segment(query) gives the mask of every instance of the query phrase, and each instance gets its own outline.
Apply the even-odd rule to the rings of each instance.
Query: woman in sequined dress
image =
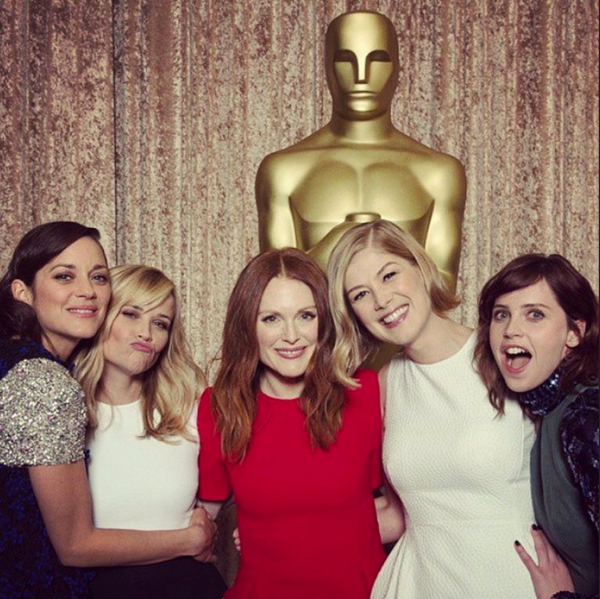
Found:
[[[488,385],[492,402],[507,395],[515,397],[539,426],[536,441],[531,454],[532,492],[537,524],[532,531],[538,560],[537,564],[518,541],[515,546],[533,580],[538,599],[598,596],[598,405],[598,301],[589,283],[564,257],[557,255],[528,254],[511,261],[483,287],[479,302],[479,328],[476,354],[480,370]],[[555,548],[566,562],[567,571]]]
[[[173,282],[157,269],[139,265],[122,265],[111,269],[112,296],[106,319],[91,345],[78,354],[74,373],[84,389],[90,413],[88,473],[93,502],[93,521],[100,528],[143,529],[184,529],[196,504],[199,442],[196,422],[198,401],[205,384],[203,374],[194,361],[187,343],[181,317],[178,297]],[[98,569],[91,586],[93,599],[221,599],[227,586],[212,563],[201,563],[189,556],[151,564]]]
[[[183,530],[145,532],[95,529],[92,524],[92,509],[84,462],[85,435],[87,418],[82,388],[71,376],[66,365],[82,340],[92,338],[104,320],[111,289],[105,254],[100,244],[98,231],[73,222],[54,222],[38,226],[25,235],[16,248],[6,273],[0,281],[0,597],[26,599],[52,598],[61,599],[79,598],[88,596],[89,575],[83,570],[64,566],[90,566],[143,563],[184,555],[199,555],[205,559],[212,554],[213,524],[203,510],[195,511],[189,526]]]

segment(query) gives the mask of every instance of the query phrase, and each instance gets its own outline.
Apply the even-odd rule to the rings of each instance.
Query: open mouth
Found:
[[[405,315],[408,310],[408,306],[406,305],[398,308],[391,313],[385,316],[380,319],[383,324],[387,326],[394,326],[399,323],[403,319]]]
[[[510,371],[515,373],[523,370],[531,360],[532,356],[529,352],[522,348],[518,347],[509,347],[504,350],[507,366]]]

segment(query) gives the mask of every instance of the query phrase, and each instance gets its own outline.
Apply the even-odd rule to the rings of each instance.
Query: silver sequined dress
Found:
[[[2,338],[0,342],[0,597],[73,599],[87,597],[89,574],[77,568],[66,568],[61,565],[48,537],[31,485],[28,470],[30,466],[68,464],[84,458],[86,414],[82,389],[70,375],[67,369],[41,346],[34,343]]]

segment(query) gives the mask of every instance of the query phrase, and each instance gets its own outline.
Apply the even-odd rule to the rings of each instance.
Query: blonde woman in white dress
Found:
[[[534,599],[534,589],[514,549],[514,539],[522,539],[532,552],[529,530],[534,521],[529,483],[529,453],[534,440],[534,428],[516,403],[507,402],[501,414],[488,401],[487,390],[473,366],[474,331],[448,318],[446,313],[459,303],[447,290],[436,267],[415,239],[392,224],[382,220],[356,226],[343,236],[331,254],[328,269],[331,305],[338,339],[334,353],[336,367],[350,384],[351,374],[380,341],[403,348],[379,373],[384,423],[383,462],[391,488],[385,495],[392,509],[387,510],[389,521],[380,520],[383,539],[387,526],[404,532],[388,557],[374,585],[371,599]]]

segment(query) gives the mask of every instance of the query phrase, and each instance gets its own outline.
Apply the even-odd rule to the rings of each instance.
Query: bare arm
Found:
[[[402,535],[406,529],[403,508],[400,500],[387,481],[385,481],[383,495],[375,499],[375,504],[380,533],[382,544],[397,541]]]
[[[28,467],[31,483],[51,541],[62,563],[69,566],[87,567],[154,563],[182,556],[193,556],[200,561],[214,561],[213,550],[215,526],[203,509],[196,509],[187,529],[166,531],[141,531],[102,529],[94,528],[91,517],[92,509],[91,499],[83,460],[71,464]]]
[[[466,197],[466,180],[464,168],[459,161],[449,156],[444,155],[441,162],[433,166],[423,175],[425,179],[425,187],[434,199],[434,206],[426,241],[425,248],[428,254],[435,262],[452,292],[456,291],[456,276],[460,258],[462,223]]]
[[[297,247],[297,242],[292,212],[290,206],[290,195],[287,189],[286,173],[276,158],[271,155],[265,158],[261,164],[257,173],[255,189],[259,226],[259,242],[261,251],[272,248],[280,248],[289,246]]]

